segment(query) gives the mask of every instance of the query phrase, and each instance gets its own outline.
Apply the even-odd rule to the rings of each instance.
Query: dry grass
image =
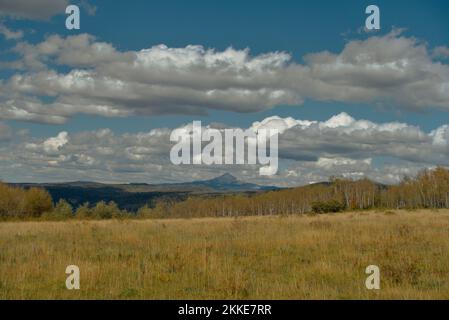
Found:
[[[264,217],[260,218],[136,221],[67,222],[0,222],[0,299],[7,299],[207,299],[431,299],[449,299],[449,211],[389,212],[351,213],[313,217]],[[365,287],[365,268],[373,263],[381,268],[382,286],[381,291],[368,291]],[[81,272],[81,291],[70,291],[65,288],[65,267],[72,264],[79,265]]]

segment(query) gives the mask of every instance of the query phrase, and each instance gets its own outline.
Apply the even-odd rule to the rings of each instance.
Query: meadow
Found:
[[[449,210],[383,211],[374,211],[341,213],[328,215],[267,216],[261,217],[143,220],[57,221],[0,222],[0,299],[449,299]],[[372,291],[365,288],[365,268],[370,265],[378,265],[381,271],[381,289]],[[81,289],[69,291],[65,286],[67,265],[78,265],[81,273]]]

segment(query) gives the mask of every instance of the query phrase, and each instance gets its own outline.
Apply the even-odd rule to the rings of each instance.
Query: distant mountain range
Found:
[[[211,190],[215,192],[237,192],[260,191],[273,190],[278,188],[271,186],[261,186],[256,184],[241,182],[237,178],[230,174],[225,174],[210,180],[201,181],[197,181],[189,183],[172,184],[167,186],[175,187],[188,188],[196,189],[195,187],[205,188]]]
[[[161,200],[180,201],[185,199],[191,195],[208,195],[228,193],[232,194],[239,193],[253,193],[279,189],[277,187],[267,186],[262,186],[255,184],[242,182],[230,174],[225,174],[210,180],[168,184],[148,184],[142,183],[120,184],[106,184],[82,181],[62,183],[51,183],[33,184],[29,183],[11,184],[18,186],[27,188],[34,187],[40,187],[46,189],[52,196],[55,202],[64,199],[76,207],[86,202],[93,204],[103,200],[107,202],[112,201],[116,202],[121,209],[125,209],[131,211],[135,211],[145,205],[153,206],[156,201]]]

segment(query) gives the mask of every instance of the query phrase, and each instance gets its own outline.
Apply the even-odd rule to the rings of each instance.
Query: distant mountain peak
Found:
[[[238,181],[238,179],[231,174],[227,173],[224,174],[220,176],[210,180],[211,181],[218,183],[228,183],[226,184],[233,183],[237,183]]]
[[[273,190],[278,188],[265,186],[260,186],[256,184],[241,181],[231,174],[227,173],[217,177],[210,180],[202,181],[196,181],[191,184],[206,186],[216,191],[250,191],[269,190]]]

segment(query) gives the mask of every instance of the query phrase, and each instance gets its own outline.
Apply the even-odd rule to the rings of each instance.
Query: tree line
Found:
[[[108,203],[101,201],[91,206],[88,202],[74,209],[67,201],[61,200],[55,204],[47,191],[37,188],[26,189],[0,184],[0,219],[7,219],[36,218],[49,220],[82,219],[160,218],[199,217],[211,216],[216,217],[250,216],[271,215],[284,215],[338,212],[350,210],[385,209],[410,209],[429,208],[434,209],[449,208],[449,170],[440,166],[436,169],[423,171],[414,178],[406,178],[397,185],[387,186],[376,183],[368,179],[354,180],[336,177],[331,178],[329,182],[294,188],[248,195],[193,196],[183,201],[160,200],[152,207],[146,206],[141,208],[135,213],[122,210],[113,202]]]
[[[104,219],[127,218],[131,218],[133,214],[124,210],[120,210],[116,203],[112,202],[107,203],[102,200],[91,207],[87,202],[75,209],[66,201],[62,199],[54,204],[51,196],[47,191],[41,188],[34,188],[27,189],[19,187],[13,187],[6,184],[0,183],[0,219],[4,220],[17,219],[63,220],[75,218],[82,219]]]
[[[153,208],[145,207],[139,210],[139,215],[149,217],[159,218],[170,217],[195,217],[214,216],[219,217],[242,216],[275,215],[284,215],[337,212],[353,210],[384,209],[414,209],[427,208],[434,209],[449,208],[449,170],[441,166],[435,169],[422,171],[416,178],[406,178],[397,185],[387,186],[376,183],[368,179],[353,180],[336,177],[331,178],[329,182],[289,189],[274,191],[252,195],[226,195],[210,197],[193,197],[181,202],[158,202]]]

